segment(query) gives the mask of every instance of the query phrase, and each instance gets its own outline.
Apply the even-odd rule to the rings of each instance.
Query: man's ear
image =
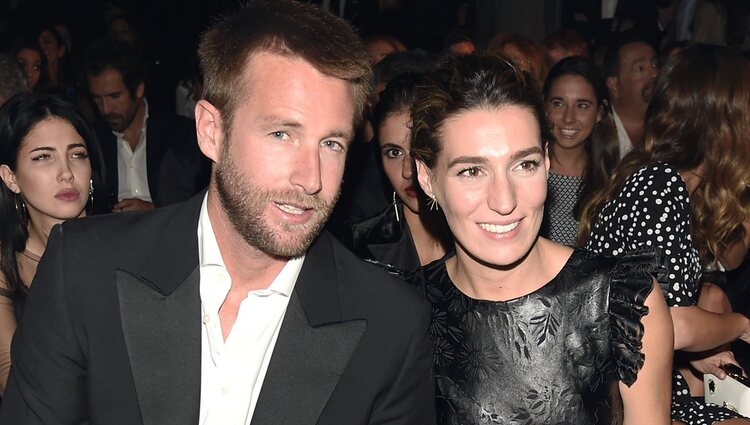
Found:
[[[614,76],[611,76],[606,78],[606,84],[609,91],[611,97],[614,99],[618,98],[619,94],[618,85],[618,78]]]
[[[220,147],[224,137],[221,114],[216,107],[206,100],[201,100],[197,102],[195,110],[195,117],[197,136],[199,146],[204,155],[217,164],[220,152]]]
[[[140,82],[136,88],[135,93],[137,99],[139,99],[143,97],[145,93],[145,86],[144,82]]]
[[[0,166],[0,178],[9,189],[16,194],[20,193],[20,188],[17,183],[15,174],[8,165],[4,164]]]
[[[422,162],[418,160],[415,160],[415,164],[417,171],[417,177],[419,184],[423,191],[428,197],[432,198],[434,194],[431,183],[432,175],[432,171]]]

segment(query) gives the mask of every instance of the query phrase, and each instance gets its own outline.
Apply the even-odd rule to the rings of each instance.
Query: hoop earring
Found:
[[[27,223],[28,218],[26,206],[24,201],[20,194],[16,194],[14,205],[21,222],[24,227]],[[19,206],[19,199],[20,201],[20,209]]]
[[[438,211],[439,209],[439,205],[434,194],[429,198],[428,202],[430,211]]]
[[[393,191],[393,198],[392,205],[395,213],[396,221],[399,222],[400,222],[400,218],[398,209],[397,200],[397,195],[395,191]]]

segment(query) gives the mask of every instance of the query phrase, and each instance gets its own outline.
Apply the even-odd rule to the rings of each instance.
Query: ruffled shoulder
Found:
[[[644,328],[641,322],[642,317],[648,314],[648,307],[644,305],[645,301],[653,287],[653,278],[659,279],[659,275],[665,273],[661,264],[659,251],[653,248],[645,248],[632,251],[619,258],[610,272],[610,320],[612,349],[618,378],[630,387],[636,380],[638,372],[644,363],[644,355],[641,351]]]

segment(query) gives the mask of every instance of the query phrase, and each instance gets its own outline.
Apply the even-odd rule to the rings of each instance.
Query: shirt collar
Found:
[[[220,251],[210,219],[207,207],[207,201],[208,193],[206,193],[202,202],[197,231],[199,251],[199,260],[200,268],[209,267],[219,267],[226,270],[226,266]],[[269,291],[280,293],[288,297],[291,295],[305,259],[304,253],[302,256],[293,258],[288,261],[267,289]]]

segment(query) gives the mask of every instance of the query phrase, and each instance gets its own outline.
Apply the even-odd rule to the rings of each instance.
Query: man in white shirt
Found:
[[[95,188],[95,212],[148,210],[167,203],[160,200],[170,193],[161,194],[160,178],[162,163],[167,152],[187,153],[181,157],[190,157],[190,149],[197,154],[194,123],[186,118],[150,108],[145,96],[144,70],[145,64],[139,52],[125,41],[102,40],[92,44],[86,51],[85,68],[89,91],[101,118],[94,126],[102,152],[106,179],[104,188]],[[203,170],[198,162],[194,170],[176,167],[164,173],[180,173],[176,176],[169,176],[178,181],[192,181],[195,175]],[[204,187],[200,187],[189,194],[193,195]],[[168,185],[165,191],[171,191]]]
[[[628,36],[608,47],[604,59],[604,68],[606,76],[606,82],[612,102],[614,120],[617,127],[621,158],[635,146],[641,144],[643,140],[646,111],[652,95],[658,71],[658,65],[656,53],[653,47],[641,39],[633,36]]]
[[[320,232],[337,199],[346,156],[369,93],[371,71],[360,41],[347,23],[309,4],[288,0],[259,0],[218,23],[203,36],[199,51],[206,82],[204,96],[195,109],[199,148],[214,164],[207,194],[144,214],[119,214],[66,224],[53,231],[14,340],[12,369],[0,412],[0,424],[69,424],[92,423],[160,425],[369,424],[432,424],[435,420],[431,346],[429,339],[430,308],[416,292],[377,267],[360,261],[329,234]]]

